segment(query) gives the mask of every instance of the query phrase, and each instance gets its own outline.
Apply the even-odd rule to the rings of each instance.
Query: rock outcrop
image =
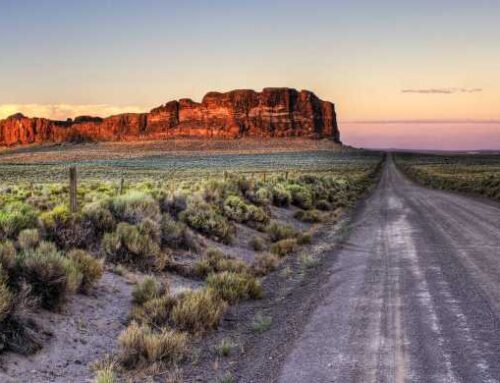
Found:
[[[169,102],[146,113],[117,115],[105,118],[82,116],[64,121],[55,121],[43,118],[29,118],[18,113],[0,122],[0,144],[8,146],[46,142],[109,141],[148,139],[162,139],[178,137],[216,138],[271,137],[290,137],[329,138],[340,144],[340,139],[334,104],[320,100],[313,92],[284,88],[267,88],[260,92],[249,90],[236,90],[225,93],[211,92],[205,95],[201,103],[197,103],[189,99]]]

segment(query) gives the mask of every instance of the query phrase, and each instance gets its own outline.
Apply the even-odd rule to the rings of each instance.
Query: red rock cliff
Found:
[[[55,121],[42,118],[30,118],[17,114],[0,121],[0,145],[15,145],[35,143],[91,140],[96,141],[111,141],[145,139],[159,139],[177,137],[237,138],[246,137],[291,137],[330,138],[340,143],[339,131],[337,125],[334,104],[320,100],[313,92],[284,88],[266,88],[261,93],[250,90],[236,90],[225,93],[211,92],[205,95],[201,103],[197,103],[189,99],[174,100],[147,113],[137,114],[122,114],[105,118],[83,116],[65,121]]]

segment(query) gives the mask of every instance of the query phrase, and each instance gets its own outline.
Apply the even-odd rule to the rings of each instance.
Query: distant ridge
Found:
[[[210,92],[205,95],[201,103],[186,99],[171,101],[146,113],[127,113],[104,118],[88,116],[82,116],[64,121],[56,121],[43,118],[29,118],[19,113],[0,121],[0,145],[11,146],[38,143],[54,142],[107,141],[130,141],[144,139],[164,139],[182,137],[234,139],[248,137],[287,137],[328,138],[340,144],[340,137],[334,104],[320,99],[312,92],[305,90],[299,91],[289,88],[266,88],[261,92],[250,90],[234,90],[226,93]]]

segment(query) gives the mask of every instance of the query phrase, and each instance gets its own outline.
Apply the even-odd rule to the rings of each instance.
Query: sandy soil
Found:
[[[131,307],[131,297],[132,285],[126,278],[107,272],[100,281],[92,295],[87,296],[81,295],[76,295],[66,307],[62,313],[56,313],[41,311],[36,315],[38,322],[43,329],[52,333],[52,338],[39,353],[29,357],[8,353],[1,356],[0,381],[5,383],[50,382],[60,383],[75,382],[87,382],[90,376],[88,365],[110,353],[115,349],[119,333],[125,328],[127,317]]]
[[[116,351],[118,336],[127,324],[127,318],[132,306],[131,295],[134,284],[143,280],[149,274],[129,270],[120,275],[107,271],[90,296],[75,295],[60,314],[41,310],[35,315],[40,328],[52,335],[41,351],[31,356],[27,357],[11,353],[0,354],[0,383],[21,383],[30,382],[43,383],[90,382],[93,375],[89,367],[93,363]],[[234,257],[252,262],[256,254],[251,248],[249,241],[255,236],[266,237],[267,235],[244,225],[237,224],[237,235],[232,245],[228,246],[203,238],[204,246],[214,246]],[[174,273],[166,272],[154,276],[167,282],[173,294],[179,293],[186,289],[195,289],[201,286],[203,282],[197,279],[190,279]],[[273,208],[272,213],[274,218],[302,230],[308,229],[312,225],[302,223],[293,218],[295,208],[285,209]],[[200,255],[179,252],[176,256],[184,265],[192,264]],[[214,347],[210,339],[201,339],[201,347]],[[232,320],[230,315],[226,320]]]

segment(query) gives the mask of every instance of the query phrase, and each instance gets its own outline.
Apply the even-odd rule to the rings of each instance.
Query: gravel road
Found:
[[[420,187],[406,179],[394,165],[392,158],[388,156],[380,183],[353,223],[353,230],[341,249],[337,251],[337,259],[333,264],[329,279],[323,287],[325,297],[313,312],[307,324],[283,362],[277,381],[281,383],[372,382],[451,383],[500,382],[500,204]]]

